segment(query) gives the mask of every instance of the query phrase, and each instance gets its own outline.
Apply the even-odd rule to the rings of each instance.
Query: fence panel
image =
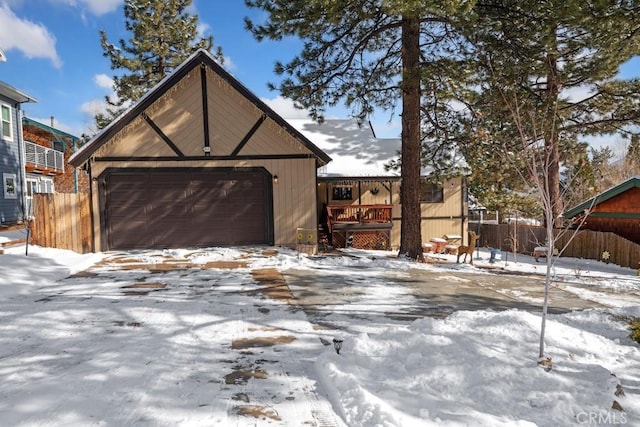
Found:
[[[624,267],[636,269],[640,268],[640,245],[623,238],[613,233],[587,230],[576,230],[558,229],[554,231],[556,238],[556,248],[562,251],[561,256],[604,261]],[[512,251],[516,241],[517,252],[531,254],[536,246],[544,245],[546,238],[546,231],[544,227],[504,224],[488,224],[484,223],[480,227],[475,224],[470,224],[469,228],[474,231],[480,229],[481,245],[486,247],[499,248],[503,251]]]
[[[32,243],[41,246],[72,250],[79,253],[93,252],[93,246],[90,213],[90,199],[88,194],[77,194],[57,193],[55,194],[35,194],[33,200],[33,209],[34,219],[32,225]]]

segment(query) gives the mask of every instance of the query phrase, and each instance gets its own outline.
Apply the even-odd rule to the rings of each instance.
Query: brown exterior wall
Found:
[[[68,159],[73,153],[74,148],[71,139],[65,138],[64,167],[64,173],[59,175],[54,175],[54,181],[55,191],[59,193],[74,193],[76,188],[76,178],[79,193],[88,193],[89,189],[89,183],[87,174],[79,169],[76,175],[73,167],[68,164]],[[53,148],[52,135],[46,130],[30,125],[23,125],[23,139],[46,148]]]
[[[603,232],[612,232],[635,243],[640,244],[640,219],[608,218],[589,216],[584,225],[580,228],[584,229]]]
[[[77,193],[89,193],[89,179],[88,175],[84,170],[80,169],[75,170],[73,166],[69,165],[68,160],[72,153],[69,151],[64,152],[64,173],[55,177],[54,179],[55,191],[58,193],[76,193],[76,180],[77,182]]]
[[[640,244],[640,219],[636,218],[606,217],[603,216],[589,215],[581,228],[595,231],[608,232],[614,233],[635,243]],[[640,215],[640,188],[634,187],[608,200],[601,202],[592,209],[593,213],[633,214]]]
[[[606,212],[629,213],[633,213],[640,214],[640,188],[634,187],[618,195],[600,203],[594,207],[593,212]]]

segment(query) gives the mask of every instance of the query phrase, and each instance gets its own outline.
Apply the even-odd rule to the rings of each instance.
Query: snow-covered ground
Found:
[[[30,246],[26,257],[22,246],[6,249],[0,260],[0,424],[11,426],[69,425],[74,426],[264,425],[371,426],[517,426],[640,425],[640,345],[630,340],[626,317],[640,316],[640,279],[635,271],[593,261],[561,259],[554,269],[556,283],[576,295],[609,307],[548,316],[545,354],[553,360],[549,371],[537,364],[541,313],[516,310],[458,311],[443,319],[421,318],[410,322],[385,317],[388,307],[406,304],[411,298],[405,286],[388,281],[388,272],[405,273],[421,269],[445,272],[454,279],[457,273],[487,274],[489,254],[483,251],[475,267],[453,263],[417,264],[364,251],[351,250],[343,257],[306,257],[286,249],[265,252],[260,248],[179,250],[79,255],[71,252]],[[358,296],[358,306],[325,314],[321,325],[299,308],[281,285],[279,272],[306,270],[322,281],[323,271],[339,272],[350,283],[321,283]],[[524,255],[492,265],[517,273],[542,274],[545,266]],[[335,352],[331,340],[344,339],[340,355]],[[613,409],[614,400],[623,410]]]

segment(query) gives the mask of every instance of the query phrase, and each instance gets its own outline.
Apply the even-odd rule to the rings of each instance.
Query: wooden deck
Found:
[[[392,205],[327,205],[329,229],[332,247],[352,247],[362,249],[374,249],[389,250],[392,224]]]

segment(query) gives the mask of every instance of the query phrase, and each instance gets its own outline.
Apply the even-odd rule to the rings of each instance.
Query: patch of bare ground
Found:
[[[279,344],[287,344],[295,341],[295,337],[291,336],[277,336],[275,337],[268,337],[246,338],[237,339],[232,341],[232,349],[237,350],[241,349],[245,349],[257,347],[266,347],[273,346]]]
[[[126,289],[163,289],[167,287],[167,285],[163,283],[155,282],[140,282],[130,285],[124,286],[121,288]]]
[[[273,268],[267,268],[252,270],[251,274],[253,278],[262,288],[256,291],[252,291],[249,293],[261,293],[275,300],[283,300],[289,303],[294,298],[282,274],[277,270]]]
[[[202,267],[204,269],[235,269],[246,268],[248,267],[248,263],[244,261],[213,261],[205,263]]]
[[[234,407],[236,413],[241,416],[250,416],[256,418],[268,418],[275,421],[282,421],[275,409],[271,407],[256,405],[239,405]]]
[[[246,329],[250,332],[261,331],[274,332],[279,330],[278,328],[270,327],[265,327],[257,328],[253,327],[249,327]]]
[[[275,249],[267,249],[263,251],[262,250],[262,255],[266,257],[272,257],[277,255],[278,253],[279,252]]]
[[[188,262],[180,261],[173,261],[167,262],[167,261],[159,263],[147,263],[125,264],[119,266],[118,268],[125,271],[132,270],[147,270],[152,273],[158,273],[183,270],[195,268],[194,264]]]
[[[269,377],[266,371],[258,369],[248,370],[242,370],[238,369],[225,376],[225,384],[231,385],[234,384],[246,384],[250,378],[258,379],[265,379]]]
[[[151,292],[149,291],[126,291],[122,292],[122,295],[127,296],[145,296],[149,294]]]
[[[98,273],[86,270],[81,271],[68,276],[68,278],[88,278],[97,277]]]

